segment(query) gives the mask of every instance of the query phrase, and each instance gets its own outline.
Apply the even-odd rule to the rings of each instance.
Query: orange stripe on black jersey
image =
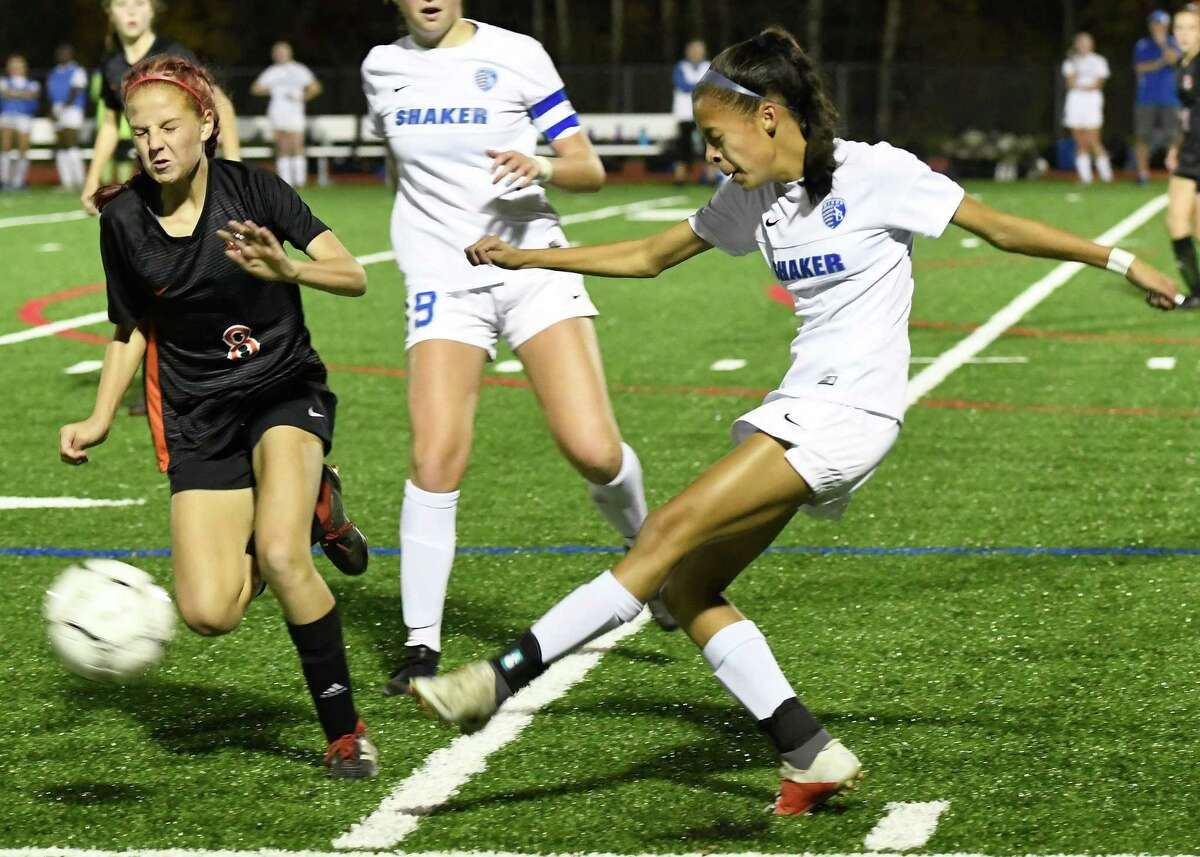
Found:
[[[160,472],[166,472],[170,461],[169,453],[164,430],[162,394],[159,378],[158,349],[154,329],[150,328],[146,333],[147,347],[145,356],[144,373],[147,414]]]

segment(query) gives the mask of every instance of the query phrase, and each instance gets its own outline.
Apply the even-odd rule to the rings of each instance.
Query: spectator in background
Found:
[[[1093,161],[1102,181],[1110,182],[1113,176],[1110,159],[1101,141],[1103,122],[1103,87],[1109,76],[1109,67],[1105,58],[1095,52],[1092,36],[1084,31],[1075,36],[1072,47],[1063,63],[1062,69],[1068,88],[1064,109],[1064,126],[1070,130],[1074,139],[1076,151],[1075,165],[1082,184],[1091,184],[1093,176]]]
[[[28,151],[33,118],[38,108],[41,84],[29,78],[26,60],[21,54],[12,54],[6,62],[6,76],[0,79],[0,186],[9,191],[24,188],[28,167]]]
[[[56,131],[55,161],[61,185],[65,188],[82,189],[85,177],[85,168],[82,156],[77,144],[87,98],[88,78],[86,71],[74,59],[74,50],[70,44],[61,44],[56,51],[56,65],[48,75],[46,87]]]
[[[305,104],[321,94],[322,86],[307,66],[294,60],[292,47],[287,41],[278,41],[272,48],[272,65],[263,71],[251,86],[251,93],[256,96],[270,98],[267,114],[275,138],[277,174],[286,182],[295,187],[303,187],[307,176],[307,168],[304,150],[305,124]]]
[[[1135,106],[1135,149],[1138,184],[1145,184],[1149,179],[1149,163],[1151,154],[1170,145],[1178,130],[1178,111],[1180,102],[1176,94],[1176,75],[1174,66],[1181,54],[1179,47],[1169,32],[1171,17],[1166,11],[1156,10],[1149,15],[1147,23],[1150,35],[1139,40],[1134,47],[1134,62],[1137,75],[1137,88]]]
[[[710,64],[706,57],[706,43],[700,39],[693,39],[686,44],[684,58],[675,65],[673,73],[673,115],[677,123],[676,158],[674,178],[676,184],[682,184],[689,179],[694,163],[703,157],[703,146],[699,144],[692,104],[692,92],[699,80],[708,69]],[[706,175],[711,175],[710,168],[706,167]]]

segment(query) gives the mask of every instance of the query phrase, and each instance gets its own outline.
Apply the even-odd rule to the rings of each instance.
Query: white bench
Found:
[[[579,116],[583,125],[594,140],[597,153],[603,157],[656,157],[668,150],[677,133],[677,121],[669,114],[588,114]],[[308,122],[308,134],[311,144],[306,146],[306,154],[317,161],[319,184],[328,184],[330,159],[351,157],[378,159],[386,157],[386,147],[374,133],[369,118],[347,114],[312,116]],[[264,116],[240,116],[238,122],[243,159],[262,160],[274,157],[269,120]],[[32,160],[52,160],[55,131],[51,119],[38,116],[33,123],[29,155]],[[94,122],[87,120],[81,140],[91,141],[94,129]],[[538,151],[550,155],[551,147],[544,145]],[[90,149],[84,156],[90,158]]]

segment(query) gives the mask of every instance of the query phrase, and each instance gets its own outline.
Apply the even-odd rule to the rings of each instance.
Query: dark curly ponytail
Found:
[[[772,26],[749,39],[726,48],[712,61],[712,67],[721,74],[747,89],[784,104],[798,121],[807,143],[804,167],[805,189],[810,202],[814,204],[829,194],[837,164],[834,157],[834,135],[838,120],[838,114],[826,92],[824,83],[811,59],[792,34],[782,27]],[[694,98],[705,96],[750,115],[757,110],[761,99],[722,88],[701,83],[692,94]]]

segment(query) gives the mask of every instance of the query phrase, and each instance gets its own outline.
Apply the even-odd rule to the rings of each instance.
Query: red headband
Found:
[[[176,78],[163,75],[146,75],[133,81],[125,87],[126,95],[137,87],[148,82],[167,82],[175,85],[183,89],[191,95],[202,109],[210,109],[205,104],[204,100],[196,90],[182,81]]]

